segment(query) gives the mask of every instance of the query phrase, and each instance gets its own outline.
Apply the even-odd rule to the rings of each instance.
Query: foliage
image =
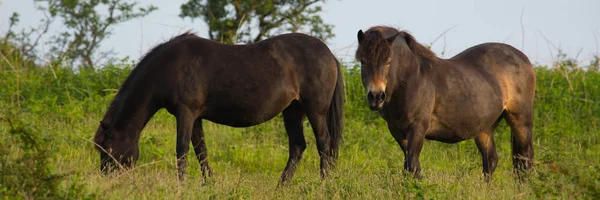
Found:
[[[224,43],[233,44],[238,42],[247,43],[257,42],[270,36],[288,32],[297,32],[302,31],[325,41],[335,36],[332,32],[333,25],[324,23],[322,19],[319,15],[322,10],[318,3],[324,3],[326,0],[293,0],[289,1],[279,0],[188,0],[188,2],[182,5],[180,17],[184,18],[188,17],[192,19],[199,18],[203,19],[208,25],[210,39],[216,40]],[[253,29],[257,26],[257,30]]]

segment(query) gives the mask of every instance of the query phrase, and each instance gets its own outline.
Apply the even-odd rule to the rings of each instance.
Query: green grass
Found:
[[[483,180],[480,154],[472,140],[454,144],[426,141],[420,157],[423,179],[415,180],[402,172],[404,155],[389,133],[383,120],[366,107],[359,69],[349,67],[345,75],[347,93],[345,132],[337,167],[328,179],[319,179],[319,162],[314,136],[308,122],[304,123],[308,148],[289,187],[275,188],[287,160],[287,137],[280,117],[252,128],[232,128],[205,121],[205,129],[213,177],[205,182],[202,178],[197,160],[190,155],[186,181],[180,185],[176,179],[175,156],[176,123],[173,117],[163,110],[156,114],[144,129],[140,141],[141,156],[135,169],[105,177],[99,173],[99,157],[91,141],[99,122],[120,84],[132,69],[130,64],[110,65],[100,70],[75,72],[64,67],[37,67],[27,64],[16,56],[0,56],[0,187],[0,194],[9,198],[44,197],[48,198],[151,199],[331,199],[563,199],[600,199],[600,136],[597,130],[600,123],[600,73],[591,71],[537,68],[537,90],[535,106],[535,168],[521,183],[512,172],[510,131],[503,121],[495,134],[499,158],[499,164],[492,183],[486,184]],[[28,145],[32,140],[38,145],[35,151]]]

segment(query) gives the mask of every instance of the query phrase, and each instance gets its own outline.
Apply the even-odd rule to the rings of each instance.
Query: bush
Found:
[[[79,199],[92,196],[84,193],[82,185],[75,183],[70,185],[68,190],[64,190],[59,187],[61,183],[68,175],[54,173],[52,169],[50,152],[48,147],[49,139],[41,136],[38,131],[26,124],[18,118],[8,118],[0,116],[0,122],[8,124],[8,130],[2,129],[0,133],[0,194],[4,196],[21,197],[28,199],[44,198]]]

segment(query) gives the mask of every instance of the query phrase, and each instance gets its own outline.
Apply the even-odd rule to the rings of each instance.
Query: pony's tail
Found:
[[[334,163],[338,156],[338,151],[343,138],[342,134],[343,124],[343,114],[344,94],[344,90],[343,73],[342,68],[338,60],[336,58],[337,70],[338,72],[336,86],[334,92],[327,115],[327,119],[328,133],[330,137],[330,141],[331,155],[333,159]]]

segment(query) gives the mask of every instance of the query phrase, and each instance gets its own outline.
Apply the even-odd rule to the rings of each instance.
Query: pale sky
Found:
[[[454,0],[427,0],[411,1],[389,0],[328,0],[323,6],[322,17],[326,23],[333,24],[336,37],[328,41],[329,48],[344,62],[354,61],[353,55],[356,48],[356,34],[359,29],[365,30],[374,25],[387,25],[406,30],[413,34],[420,43],[429,44],[445,31],[451,29],[431,46],[438,56],[448,58],[471,46],[485,42],[504,42],[524,51],[533,62],[549,64],[558,51],[542,37],[544,36],[555,46],[560,48],[572,58],[579,54],[578,59],[584,64],[588,64],[593,55],[600,55],[600,0]],[[188,0],[138,0],[142,5],[155,4],[159,9],[147,17],[120,24],[114,27],[112,36],[101,44],[102,50],[113,49],[118,53],[117,57],[129,56],[136,60],[153,46],[189,29],[193,30],[201,36],[207,37],[207,28],[202,20],[179,19],[180,5]],[[21,27],[35,26],[42,15],[34,9],[33,0],[0,0],[0,33],[4,33],[8,27],[8,19],[14,11],[21,13]],[[520,18],[523,10],[522,27]],[[445,45],[445,55],[441,55]]]

